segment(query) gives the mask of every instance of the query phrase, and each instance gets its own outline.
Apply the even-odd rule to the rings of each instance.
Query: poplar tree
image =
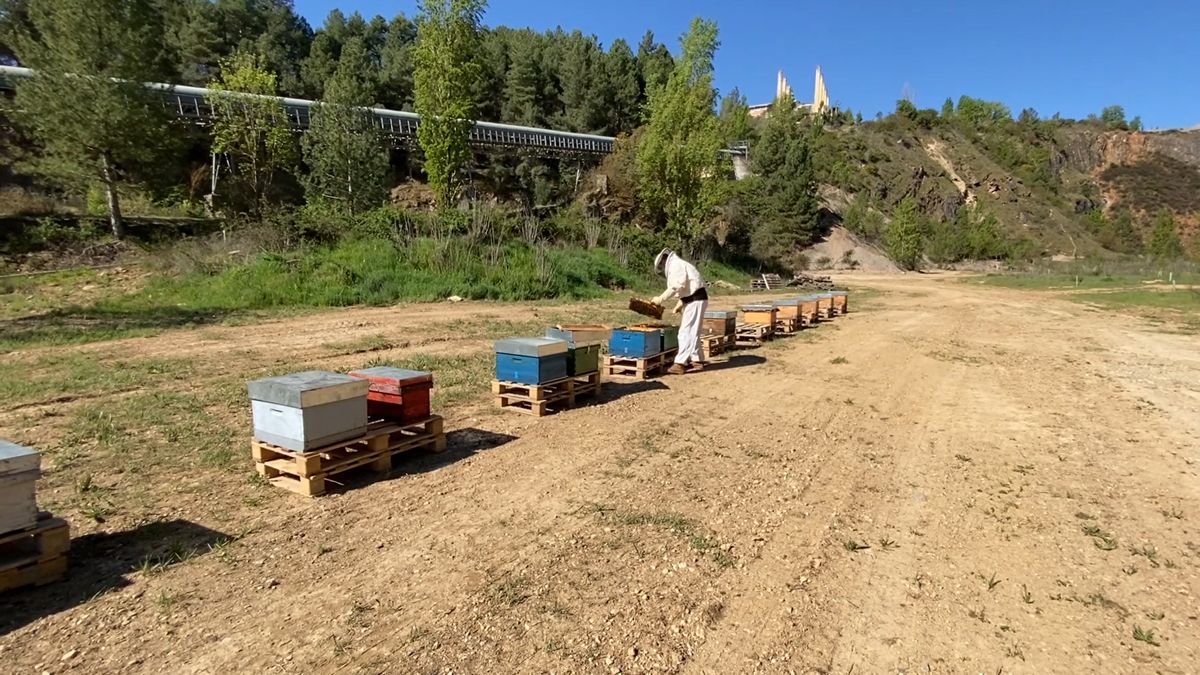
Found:
[[[19,61],[37,72],[32,78],[16,78],[15,118],[43,150],[33,166],[38,172],[80,191],[99,182],[105,195],[112,236],[122,238],[127,233],[121,206],[122,185],[147,182],[150,168],[163,166],[172,150],[170,118],[159,95],[141,84],[162,79],[166,65],[159,41],[163,28],[161,17],[151,0],[30,0],[25,6],[27,23],[10,37]]]
[[[414,98],[416,112],[422,117],[418,132],[418,141],[425,155],[425,172],[436,194],[439,206],[445,208],[452,203],[464,181],[464,169],[470,157],[468,142],[476,111],[473,93],[481,71],[477,58],[479,47],[479,27],[486,4],[485,0],[422,0],[417,21],[417,42],[415,48]]]

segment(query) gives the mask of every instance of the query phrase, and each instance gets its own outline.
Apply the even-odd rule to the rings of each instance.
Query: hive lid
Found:
[[[761,312],[770,311],[774,309],[774,305],[764,304],[756,304],[752,305],[746,305],[742,307],[742,311],[757,312]]]
[[[737,312],[734,310],[709,310],[704,313],[704,318],[709,319],[723,319],[727,320],[731,318],[736,318]]]
[[[306,371],[286,375],[252,381],[248,383],[249,398],[255,400],[298,408],[302,408],[326,404],[366,396],[369,390],[370,383],[366,380],[342,374],[324,371]]]
[[[433,376],[430,372],[383,366],[360,369],[349,373],[350,376],[369,380],[373,383],[386,384],[401,386],[423,383],[432,382]]]
[[[31,471],[39,471],[41,454],[33,449],[0,439],[0,476]]]
[[[833,290],[835,291],[831,291],[831,294],[835,296],[846,296],[848,295],[848,291],[842,290]]]
[[[829,299],[833,297],[833,293],[827,292],[823,293],[817,294],[817,297],[824,299]]]
[[[788,298],[775,301],[775,306],[793,306],[801,304],[802,300],[799,298]]]
[[[561,326],[547,327],[545,337],[555,339],[565,340],[569,347],[578,347],[596,345],[600,345],[611,335],[611,328],[595,325],[581,326],[583,325]]]
[[[514,338],[496,341],[494,347],[496,353],[539,357],[567,353],[568,343],[562,339],[542,337],[529,337],[527,338]]]

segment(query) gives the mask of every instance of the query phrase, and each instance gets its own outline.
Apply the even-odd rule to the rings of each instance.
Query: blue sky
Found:
[[[722,93],[736,86],[756,104],[774,96],[776,70],[782,68],[801,101],[811,99],[813,69],[822,65],[832,102],[872,118],[877,111],[890,112],[907,85],[919,107],[939,107],[944,99],[964,94],[1004,102],[1015,112],[1030,106],[1046,117],[1056,112],[1079,119],[1112,103],[1124,105],[1128,116],[1140,115],[1147,128],[1191,127],[1200,124],[1200,2],[1193,0],[1090,0],[1009,0],[1002,2],[853,0],[813,2],[700,0],[673,2],[662,0],[493,0],[484,23],[545,30],[560,26],[596,35],[605,45],[622,36],[635,48],[647,27],[674,50],[693,15],[717,20],[722,44],[716,59],[716,85]],[[414,0],[295,0],[296,8],[316,29],[332,7],[374,15],[415,14]]]

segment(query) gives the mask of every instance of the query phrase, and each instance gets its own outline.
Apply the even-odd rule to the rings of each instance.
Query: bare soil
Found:
[[[493,410],[484,393],[447,405],[450,452],[401,461],[390,476],[319,499],[305,499],[250,480],[248,407],[236,398],[204,410],[235,437],[240,459],[228,470],[173,459],[170,440],[147,434],[136,464],[109,457],[50,455],[40,498],[70,520],[76,536],[69,580],[0,599],[0,664],[12,673],[752,673],[1194,673],[1200,654],[1200,339],[1042,293],[979,287],[946,275],[839,275],[852,288],[850,315],[694,374],[638,385],[610,385],[600,404],[537,420]],[[81,347],[47,348],[2,358],[35,359],[66,352],[95,358],[190,359],[195,367],[167,387],[189,392],[294,366],[356,368],[369,359],[480,352],[488,341],[455,325],[538,321],[554,310],[615,312],[617,300],[580,309],[470,303],[333,311],[251,326],[207,327]],[[16,408],[0,402],[0,437],[60,444],[75,400]],[[73,507],[76,495],[96,490],[83,473],[121,505],[100,524]]]

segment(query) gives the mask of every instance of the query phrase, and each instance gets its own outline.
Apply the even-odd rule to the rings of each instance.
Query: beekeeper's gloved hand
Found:
[[[665,306],[665,302],[669,299],[673,292],[671,289],[669,289],[657,297],[652,301],[656,304],[660,306]]]
[[[678,300],[676,304],[672,311],[675,314],[681,314],[684,304],[682,300]]]

